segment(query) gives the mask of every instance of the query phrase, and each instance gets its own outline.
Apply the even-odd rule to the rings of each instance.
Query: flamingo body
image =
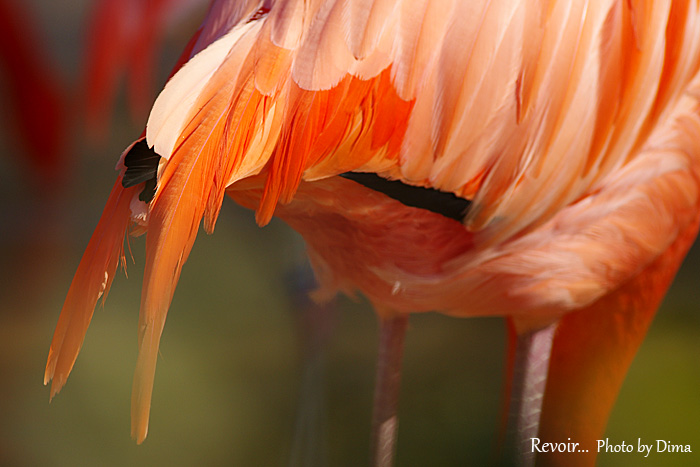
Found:
[[[120,188],[124,165],[96,232],[78,270],[61,315],[47,366],[46,381],[53,378],[52,395],[59,391],[73,366],[96,300],[108,289],[129,223],[147,232],[147,255],[139,327],[139,350],[132,405],[132,433],[139,442],[145,438],[159,341],[177,280],[202,221],[207,232],[214,228],[224,194],[255,211],[261,226],[277,214],[303,235],[322,288],[318,296],[361,290],[384,315],[435,310],[457,316],[508,316],[520,334],[562,321],[551,351],[592,370],[585,378],[606,400],[581,435],[587,439],[601,431],[629,361],[697,229],[700,200],[700,107],[700,7],[696,1],[526,1],[333,0],[254,2],[215,1],[185,56],[190,58],[171,79],[154,104],[145,135],[146,144],[160,157],[155,194],[148,204],[138,199],[138,188]],[[441,190],[472,202],[462,222],[408,205],[341,176],[348,172],[372,173],[409,185]],[[556,381],[546,387],[543,433],[573,409],[572,388],[557,381],[568,378],[565,361],[554,358],[550,371]],[[598,353],[582,351],[596,322],[612,336]],[[598,385],[594,370],[603,366],[617,376],[609,385]]]

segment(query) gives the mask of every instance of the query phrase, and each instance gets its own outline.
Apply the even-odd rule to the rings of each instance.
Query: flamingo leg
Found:
[[[401,367],[405,337],[408,321],[408,314],[386,314],[380,313],[380,337],[374,399],[371,439],[371,465],[377,467],[388,467],[393,465],[398,428],[398,401],[400,385]]]
[[[547,378],[553,338],[557,323],[541,329],[518,335],[516,343],[513,368],[511,392],[506,433],[506,458],[510,464],[521,466],[533,466],[535,461],[535,454],[532,449],[532,439],[538,436],[543,399]]]
[[[332,336],[336,317],[334,303],[316,303],[309,294],[318,287],[312,270],[306,257],[303,243],[295,241],[293,252],[298,258],[289,275],[287,283],[289,287],[289,295],[292,301],[299,340],[302,352],[302,378],[291,452],[288,467],[304,466],[308,467],[329,465],[328,457],[326,399],[325,385],[327,352],[328,344]]]

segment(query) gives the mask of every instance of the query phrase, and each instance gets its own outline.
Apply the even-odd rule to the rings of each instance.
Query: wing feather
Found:
[[[343,22],[347,46],[354,57],[360,61],[374,51],[385,31],[396,16],[395,11],[404,2],[395,0],[357,0],[345,3]]]
[[[159,155],[167,159],[171,156],[186,124],[194,118],[193,114],[197,108],[196,103],[225,59],[231,51],[232,47],[249,32],[256,28],[256,23],[248,23],[235,28],[194,57],[181,68],[166,85],[156,100],[147,123],[147,140]]]
[[[120,261],[124,264],[123,255],[123,244],[131,217],[130,203],[141,187],[123,188],[120,175],[113,188],[98,224],[83,255],[66,297],[52,341],[44,377],[44,385],[52,379],[51,398],[58,393],[65,383],[77,358],[97,302],[101,298],[105,300]]]
[[[392,79],[400,97],[405,100],[412,100],[415,96],[419,86],[423,89],[430,84],[426,79],[426,70],[432,68],[431,63],[436,57],[435,51],[440,50],[447,30],[449,19],[454,17],[455,0],[447,0],[437,2],[426,0],[406,0],[401,5],[400,9],[396,14],[398,18],[398,25],[394,33],[394,44],[392,54]]]
[[[698,69],[698,5],[608,0],[592,2],[536,2],[496,0],[457,2],[362,0],[292,0],[285,2],[247,2],[231,10],[230,17],[204,26],[193,58],[176,73],[157,100],[148,123],[147,140],[166,161],[161,164],[156,195],[150,207],[146,271],[140,317],[139,352],[132,404],[133,434],[140,442],[145,437],[159,340],[177,279],[203,219],[207,230],[213,229],[226,187],[239,183],[261,193],[256,218],[261,225],[269,221],[279,203],[290,203],[303,180],[318,180],[354,170],[373,171],[411,184],[441,189],[474,200],[465,223],[478,241],[494,243],[530,231],[597,186],[607,175],[636,157],[658,120],[665,119]],[[227,2],[214,2],[213,11],[229,11]]]
[[[200,35],[197,39],[191,54],[192,56],[196,55],[213,43],[217,41],[232,30],[235,26],[244,24],[266,5],[271,0],[213,0],[210,6],[202,26]]]
[[[497,0],[453,3],[449,2],[357,0],[298,1],[274,3],[268,16],[255,21],[265,26],[239,25],[192,60],[167,86],[149,119],[150,140],[167,158],[191,113],[172,111],[176,106],[190,108],[207,81],[212,81],[228,48],[250,56],[257,91],[283,104],[275,107],[280,131],[269,134],[270,162],[262,222],[269,218],[277,200],[289,201],[301,177],[315,178],[335,175],[334,169],[350,166],[347,150],[325,155],[324,151],[343,147],[346,138],[351,148],[369,132],[375,140],[366,155],[354,150],[358,168],[370,160],[405,182],[433,186],[475,200],[466,225],[474,231],[488,229],[491,239],[504,238],[516,231],[536,226],[604,178],[643,142],[647,134],[698,68],[697,24],[697,5],[657,2],[533,2]],[[391,70],[391,89],[371,101],[379,108],[392,94],[407,104],[396,127],[385,118],[386,110],[360,106],[354,97],[334,101],[338,106],[357,106],[334,120],[316,121],[328,112],[326,98],[316,94],[346,88],[348,75],[376,83],[386,70]],[[401,128],[392,138],[392,150],[382,154],[395,162],[383,161],[373,150],[392,128]],[[304,106],[309,106],[308,115],[297,115]],[[249,152],[240,157],[260,160]]]

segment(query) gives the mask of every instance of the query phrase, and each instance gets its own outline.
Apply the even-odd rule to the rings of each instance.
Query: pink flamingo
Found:
[[[700,15],[697,1],[513,1],[346,0],[216,1],[183,54],[182,64],[153,105],[145,135],[125,150],[118,165],[119,176],[72,283],[54,335],[45,374],[53,396],[62,388],[73,366],[97,300],[106,295],[121,258],[125,233],[147,232],[147,253],[139,329],[139,351],[132,400],[132,434],[140,443],[145,439],[159,342],[174,289],[201,223],[211,233],[225,194],[255,211],[260,226],[278,215],[304,236],[321,287],[317,299],[360,289],[379,313],[382,334],[373,430],[375,466],[392,464],[402,344],[408,313],[436,310],[455,316],[506,316],[512,329],[509,432],[512,459],[526,465],[536,459],[528,444],[534,436],[548,441],[575,440],[590,452],[543,453],[537,461],[589,465],[595,458],[594,439],[600,437],[623,377],[660,301],[698,230],[700,133]]]

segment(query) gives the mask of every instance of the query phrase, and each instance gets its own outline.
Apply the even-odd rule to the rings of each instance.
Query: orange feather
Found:
[[[207,231],[213,230],[225,193],[255,212],[261,226],[277,214],[305,237],[321,286],[318,297],[360,290],[385,314],[438,310],[456,316],[507,316],[519,335],[562,321],[554,342],[550,384],[546,390],[542,431],[549,436],[561,431],[557,418],[581,399],[591,425],[579,428],[581,439],[599,435],[626,369],[656,307],[697,229],[700,195],[700,15],[697,2],[444,1],[404,0],[398,2],[351,0],[342,2],[290,0],[276,3],[215,1],[192,47],[192,57],[171,79],[153,106],[145,139],[161,158],[156,195],[148,207],[147,254],[139,328],[139,354],[132,398],[132,433],[139,443],[145,439],[159,342],[174,289],[202,221]],[[337,175],[352,171],[368,173],[454,194],[472,202],[463,222],[405,204]],[[610,339],[585,356],[567,343],[586,335],[593,323],[608,329]],[[566,366],[570,360],[580,363],[591,392],[589,400],[572,390]],[[70,291],[56,335],[83,335],[86,326],[71,324],[75,299]],[[120,218],[97,229],[115,239],[126,230],[128,204],[119,197]],[[77,290],[102,284],[102,268],[84,267],[76,276]],[[598,384],[591,373],[603,365],[616,375],[609,384]],[[52,348],[47,375],[52,374],[58,350]],[[112,266],[113,258],[102,252],[98,264]],[[65,357],[72,367],[80,342]],[[62,368],[59,387],[68,373]]]
[[[124,264],[123,245],[130,219],[130,204],[137,188],[123,189],[120,176],[112,190],[100,220],[93,234],[76,272],[63,307],[52,341],[44,377],[44,385],[52,380],[51,397],[58,393],[65,383],[72,369],[81,347],[96,304],[99,299],[105,300],[120,261]]]

